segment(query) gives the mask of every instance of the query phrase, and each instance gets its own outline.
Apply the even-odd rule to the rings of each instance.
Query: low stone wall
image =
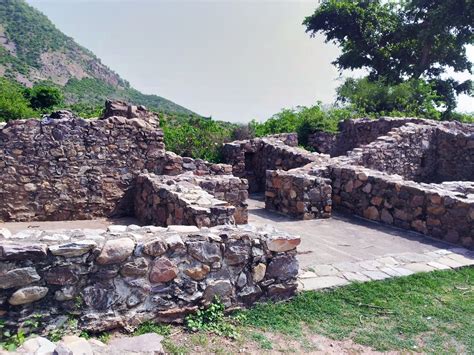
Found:
[[[17,239],[16,235],[6,240],[2,240],[0,246],[0,315],[5,322],[6,330],[21,326],[25,329],[31,329],[27,321],[34,321],[46,333],[50,330],[68,326],[68,319],[76,319],[82,329],[97,332],[118,328],[133,330],[143,321],[177,322],[182,321],[184,316],[211,302],[217,296],[229,307],[247,306],[264,299],[276,300],[290,297],[295,293],[298,268],[295,248],[300,242],[300,238],[261,231],[224,227],[200,230],[180,226],[167,228],[128,226],[110,226],[108,232],[91,230],[83,231],[39,232],[35,240]]]
[[[328,218],[331,216],[332,204],[331,194],[332,190],[331,185],[331,180],[309,175],[302,168],[288,171],[267,171],[265,199],[265,208],[294,218],[303,219]]]
[[[330,157],[316,153],[311,153],[301,148],[296,147],[297,143],[297,135],[284,135],[278,138],[272,136],[242,141],[237,141],[225,144],[223,148],[223,152],[224,160],[233,167],[233,173],[235,176],[242,177],[248,180],[250,192],[262,192],[265,190],[266,170],[288,170],[300,167],[312,162],[325,161]],[[288,142],[291,146],[284,143]]]
[[[136,180],[134,194],[134,215],[141,222],[145,224],[151,224],[159,226],[178,225],[194,225],[200,227],[208,227],[225,224],[234,224],[233,216],[235,212],[235,208],[225,201],[218,200],[195,184],[182,180],[178,182],[170,177],[161,177],[142,174]]]
[[[406,229],[410,229],[429,236],[469,248],[474,248],[474,182],[457,182],[438,184],[429,184],[407,181],[397,175],[390,175],[377,171],[361,167],[341,166],[343,167],[333,166],[331,169],[333,193],[332,197],[334,208],[358,215],[368,219],[392,225]]]
[[[248,223],[248,205],[246,201],[248,197],[248,183],[246,179],[242,179],[231,175],[207,176],[194,176],[186,177],[182,174],[182,178],[188,179],[193,183],[199,186],[217,199],[226,201],[231,205],[235,207],[235,211],[233,217],[236,224],[244,224]]]
[[[159,175],[164,175],[175,176],[191,172],[195,175],[199,176],[212,175],[227,175],[232,174],[232,166],[225,164],[218,164],[212,163],[199,159],[195,159],[187,157],[182,157],[172,152],[166,151],[164,156],[163,163],[152,172]]]
[[[401,127],[394,129],[386,136],[379,137],[377,140],[361,148],[355,149],[347,155],[352,159],[354,164],[361,165],[373,169],[385,172],[389,174],[398,174],[409,180],[419,181],[423,181],[433,175],[436,167],[437,156],[436,151],[436,127],[429,125],[425,125],[409,123]]]

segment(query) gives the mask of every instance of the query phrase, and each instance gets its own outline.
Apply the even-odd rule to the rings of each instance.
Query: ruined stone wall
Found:
[[[333,156],[338,156],[343,155],[355,148],[371,143],[379,137],[384,135],[395,128],[400,127],[408,123],[422,123],[427,121],[416,118],[401,118],[381,117],[377,119],[372,119],[366,118],[346,120],[339,122],[338,133],[334,134],[323,132],[316,132],[308,137],[308,143],[315,151]]]
[[[308,136],[308,146],[318,153],[327,154],[331,154],[335,148],[336,144],[337,134],[335,133],[322,131],[318,131],[313,133]]]
[[[0,219],[6,221],[88,219],[122,212],[127,209],[126,193],[136,174],[145,169],[152,171],[159,170],[165,154],[162,131],[155,126],[140,119],[129,119],[122,117],[111,117],[103,120],[63,119],[11,121],[0,131],[0,182]]]
[[[431,181],[435,182],[464,180],[465,181],[474,181],[474,125],[465,125],[466,128],[463,133],[461,130],[451,130],[448,128],[439,128],[437,132],[437,162],[435,171]],[[451,125],[457,125],[453,121]]]
[[[309,175],[302,169],[295,169],[290,171],[272,170],[267,171],[265,198],[265,208],[294,218],[303,219],[328,218],[331,216],[332,204],[331,194],[332,190],[331,185],[331,180]]]
[[[449,242],[462,245],[468,248],[474,248],[474,182],[455,182],[439,184],[426,184],[403,180],[400,176],[386,174],[381,172],[360,167],[344,166],[332,166],[331,170],[333,194],[332,199],[334,208],[361,216],[368,219],[381,222],[405,229],[410,229],[429,236]]]
[[[235,223],[240,224],[244,224],[248,223],[248,212],[247,208],[248,206],[246,201],[248,197],[248,184],[247,180],[229,175],[221,175],[217,176],[191,176],[191,181],[196,184],[219,200],[226,201],[235,207],[234,218]]]
[[[17,239],[16,235],[0,243],[0,313],[7,328],[15,332],[17,327],[23,325],[28,329],[27,320],[34,321],[46,334],[49,326],[54,324],[55,328],[67,325],[70,318],[77,319],[81,328],[93,332],[98,332],[118,328],[134,329],[141,323],[148,320],[167,322],[183,321],[184,316],[211,302],[217,295],[229,307],[249,305],[264,299],[278,300],[290,297],[295,293],[298,268],[295,248],[300,242],[299,238],[281,234],[222,227],[205,230],[184,232],[183,227],[175,228],[110,226],[108,232],[81,231],[45,232],[36,231],[39,235],[33,240]]]
[[[224,201],[217,199],[198,186],[188,181],[181,180],[177,181],[167,176],[161,177],[143,174],[136,178],[134,193],[134,215],[141,222],[145,224],[151,224],[160,226],[177,225],[194,225],[200,227],[209,227],[218,225],[234,223],[234,219],[235,207]]]
[[[435,126],[409,123],[401,127],[394,129],[385,136],[380,137],[373,142],[363,147],[355,149],[347,155],[352,159],[354,164],[362,165],[369,168],[385,172],[389,174],[398,174],[409,180],[419,181],[423,181],[427,179],[435,173],[437,158],[437,130]]]
[[[176,175],[187,172],[192,172],[197,175],[218,175],[231,173],[233,167],[222,164],[212,164],[204,161],[181,157],[165,150],[162,131],[158,126],[158,118],[141,108],[108,103],[106,112],[123,115],[94,120],[86,120],[74,117],[68,111],[60,111],[43,120],[23,120],[11,121],[0,130],[0,220],[11,221],[88,219],[105,216],[130,214],[132,207],[130,192],[135,178],[140,172],[148,172],[158,174]]]
[[[269,137],[242,141],[238,141],[225,144],[223,150],[224,160],[233,167],[233,174],[239,177],[243,177],[248,180],[250,192],[264,192],[266,183],[266,170],[288,170],[300,167],[312,162],[327,160],[329,157],[315,153],[311,153],[301,148],[287,145],[280,139]],[[291,136],[290,144],[295,145],[294,140],[297,136]]]
[[[409,123],[399,128],[395,128],[386,135],[365,146],[355,149],[347,155],[353,164],[361,165],[391,174],[398,174],[409,180],[425,182],[460,181],[474,181],[474,126],[461,124],[453,122],[436,123],[427,120],[426,124],[419,124]]]

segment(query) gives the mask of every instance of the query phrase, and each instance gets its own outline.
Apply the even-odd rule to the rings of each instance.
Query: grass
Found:
[[[134,336],[153,332],[164,336],[163,345],[167,353],[173,354],[198,353],[224,353],[277,351],[282,352],[317,350],[318,336],[322,335],[334,340],[351,340],[355,343],[371,347],[380,351],[398,350],[404,353],[419,352],[435,354],[474,354],[474,268],[466,268],[458,270],[438,271],[388,280],[355,284],[324,292],[303,292],[287,302],[262,304],[230,316],[218,316],[219,322],[225,322],[235,328],[231,336],[200,327],[196,332],[188,332],[185,328],[146,322],[134,332]],[[15,336],[0,338],[0,344],[7,348],[17,346],[22,342]],[[109,335],[105,333],[98,338],[107,343]],[[215,314],[216,310],[212,308],[201,312]]]
[[[466,268],[456,271],[442,271],[420,274],[384,281],[355,284],[326,292],[303,292],[289,302],[263,304],[245,312],[245,325],[268,332],[277,332],[297,338],[305,337],[304,327],[311,331],[337,340],[350,339],[359,344],[370,346],[380,351],[395,350],[424,351],[430,353],[474,353],[474,276],[474,268]]]

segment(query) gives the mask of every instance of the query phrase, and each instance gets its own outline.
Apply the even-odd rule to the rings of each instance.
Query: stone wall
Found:
[[[248,206],[246,201],[248,197],[248,183],[246,179],[242,179],[231,175],[207,176],[192,176],[188,177],[182,174],[181,178],[186,179],[190,179],[191,182],[199,186],[217,199],[225,201],[236,208],[233,217],[236,224],[244,224],[248,223],[248,212],[247,208]]]
[[[0,199],[0,220],[9,221],[88,219],[98,217],[129,214],[132,206],[130,192],[135,177],[143,171],[157,174],[178,175],[185,172],[192,172],[197,175],[218,175],[231,173],[233,167],[222,164],[213,164],[189,158],[183,158],[165,150],[162,131],[159,127],[157,117],[140,107],[128,106],[122,103],[108,102],[105,117],[95,120],[86,120],[75,117],[68,111],[59,111],[42,120],[21,120],[11,121],[0,130]]]
[[[0,219],[6,221],[86,219],[119,213],[126,207],[126,203],[121,205],[128,189],[138,171],[146,169],[153,171],[161,164],[164,154],[163,134],[156,126],[136,118],[111,117],[103,120],[86,120],[75,118],[39,120],[11,121],[0,131],[0,195]]]
[[[235,222],[233,217],[236,209],[226,201],[218,200],[200,187],[188,181],[183,180],[177,181],[167,176],[161,177],[142,174],[136,180],[134,194],[134,216],[142,223],[160,226],[177,225],[194,225],[200,227],[208,227],[225,224],[232,224]]]
[[[331,216],[332,204],[331,194],[332,190],[331,185],[331,180],[309,175],[302,169],[296,169],[288,171],[283,171],[279,170],[267,171],[265,198],[265,208],[294,218],[303,219],[328,218]]]
[[[272,232],[223,227],[199,230],[194,227],[171,227],[167,229],[158,227],[110,226],[108,232],[91,230],[51,232],[31,231],[37,234],[33,241],[16,235],[0,242],[0,314],[7,328],[13,331],[19,326],[29,330],[28,320],[34,321],[44,332],[56,328],[67,327],[69,319],[77,319],[81,329],[97,332],[118,328],[133,330],[143,321],[177,322],[182,321],[184,316],[211,302],[216,295],[229,307],[247,306],[264,299],[278,300],[290,297],[295,293],[298,268],[295,248],[300,242],[299,238]]]
[[[308,137],[308,144],[316,151],[334,156],[338,156],[343,155],[355,148],[371,143],[379,137],[384,135],[395,128],[400,127],[408,123],[422,123],[426,121],[418,118],[403,118],[381,117],[377,119],[372,119],[366,118],[346,120],[339,122],[338,131],[340,133],[334,134],[323,132],[316,132]]]
[[[428,182],[457,181],[474,181],[474,126],[461,124],[453,122],[441,123],[434,123],[428,120],[425,124],[408,123],[402,127],[396,128],[368,145],[355,149],[347,155],[352,163],[392,174],[398,174],[409,180]]]
[[[406,181],[401,177],[361,167],[345,166],[332,166],[331,170],[333,194],[332,198],[334,208],[372,220],[396,226],[405,229],[410,229],[426,235],[452,243],[459,244],[469,248],[474,248],[474,182],[451,182],[440,184],[429,184]]]
[[[315,151],[319,153],[326,154],[331,154],[335,148],[336,144],[337,134],[335,133],[322,131],[318,131],[313,133],[308,136],[308,146]]]
[[[447,127],[437,129],[437,162],[434,174],[430,180],[434,182],[451,181],[461,180],[466,181],[474,181],[474,125],[464,125],[465,129],[464,131],[458,127],[454,129]],[[450,125],[459,126],[454,121]]]
[[[347,155],[353,159],[353,163],[391,174],[398,174],[409,180],[419,181],[423,181],[433,175],[435,170],[437,157],[436,154],[436,128],[430,125],[413,124],[409,124],[393,130],[386,136],[379,137],[377,140],[363,147],[355,149]]]
[[[258,138],[244,141],[237,141],[225,144],[223,150],[224,160],[233,167],[233,173],[235,176],[242,177],[248,180],[250,192],[261,192],[265,191],[266,179],[266,170],[288,170],[303,166],[309,163],[327,160],[330,157],[316,153],[311,153],[301,148],[296,147],[297,135],[283,135],[283,138],[273,137]],[[290,145],[284,144],[288,141]]]

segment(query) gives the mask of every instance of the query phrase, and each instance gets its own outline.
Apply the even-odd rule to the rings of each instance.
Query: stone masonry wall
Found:
[[[218,295],[227,307],[247,306],[264,299],[278,300],[290,297],[295,293],[298,268],[295,248],[300,242],[299,238],[273,232],[223,227],[199,230],[180,226],[166,229],[152,226],[110,226],[108,232],[96,230],[51,232],[32,231],[36,236],[33,241],[16,235],[0,242],[0,314],[5,323],[6,328],[16,332],[16,327],[31,328],[27,325],[29,320],[39,324],[40,329],[32,330],[38,333],[67,326],[69,318],[76,319],[81,329],[96,332],[118,328],[124,328],[131,331],[144,321],[179,322],[188,314],[209,303]]]
[[[438,123],[426,120],[426,124],[420,124],[408,123],[400,128],[396,128],[368,145],[355,149],[348,154],[348,158],[355,164],[364,166],[391,174],[398,174],[409,180],[428,182],[457,181],[474,181],[474,125],[463,125],[454,122]]]
[[[246,201],[248,197],[248,183],[246,179],[242,179],[231,175],[221,175],[217,176],[190,176],[191,181],[199,186],[217,199],[225,201],[235,207],[234,218],[235,223],[240,224],[248,224],[248,212],[247,208],[248,206]],[[181,176],[185,179],[185,175]]]
[[[345,166],[333,166],[331,169],[333,193],[332,199],[334,208],[355,214],[368,219],[381,222],[405,229],[410,229],[429,236],[449,242],[462,245],[468,248],[474,248],[474,182],[452,182],[440,184],[427,184],[403,180],[401,176],[387,174],[377,171],[361,167]]]
[[[189,172],[199,175],[213,175],[230,174],[233,167],[222,164],[213,164],[189,158],[183,158],[165,150],[162,131],[159,127],[157,118],[142,107],[128,106],[123,103],[107,102],[106,116],[97,120],[86,120],[75,117],[68,111],[59,111],[42,120],[21,120],[11,121],[0,130],[0,220],[9,221],[88,219],[98,217],[129,214],[132,206],[130,192],[133,186],[133,179],[142,172],[173,175]],[[107,114],[115,114],[108,118]]]
[[[233,216],[235,212],[235,208],[225,201],[216,199],[211,195],[196,185],[186,181],[176,181],[167,177],[161,177],[142,174],[136,178],[134,197],[134,215],[141,222],[145,224],[151,224],[160,226],[177,225],[194,225],[200,227],[209,227],[218,225],[234,223]]]
[[[10,121],[0,132],[0,201],[0,219],[6,221],[87,219],[117,213],[126,208],[126,192],[138,172],[147,169],[153,172],[164,158],[163,133],[156,126],[137,118],[112,117],[102,120],[86,120],[75,118],[43,120]]]
[[[265,208],[294,218],[303,219],[328,218],[331,216],[332,204],[331,194],[332,190],[331,185],[331,180],[320,177],[308,175],[303,169],[295,169],[290,171],[272,170],[267,172],[265,199]]]
[[[334,134],[323,132],[316,132],[308,137],[308,141],[309,145],[318,152],[335,156],[343,155],[355,148],[371,143],[379,137],[384,135],[395,128],[400,127],[408,123],[421,123],[425,121],[417,118],[401,118],[381,117],[377,119],[362,118],[358,119],[346,120],[339,122],[338,133]]]
[[[419,181],[423,181],[434,174],[436,163],[436,127],[429,125],[425,125],[409,123],[401,127],[394,129],[385,136],[380,137],[373,142],[360,148],[357,148],[348,154],[349,158],[353,159],[353,163],[391,174],[398,174],[409,180]]]
[[[466,181],[474,181],[474,125],[464,125],[470,129],[466,129],[464,133],[460,130],[454,131],[444,127],[437,130],[437,162],[434,176],[430,179],[434,182],[451,181],[461,180]],[[451,124],[456,125],[453,121]]]
[[[243,177],[248,180],[250,192],[264,192],[266,183],[266,171],[279,169],[284,170],[288,170],[303,166],[309,163],[327,160],[330,157],[315,153],[311,153],[295,146],[297,141],[296,135],[289,136],[284,135],[283,138],[267,137],[229,143],[224,145],[223,150],[224,160],[233,167],[233,174],[239,177]],[[288,141],[290,145],[284,144]]]

